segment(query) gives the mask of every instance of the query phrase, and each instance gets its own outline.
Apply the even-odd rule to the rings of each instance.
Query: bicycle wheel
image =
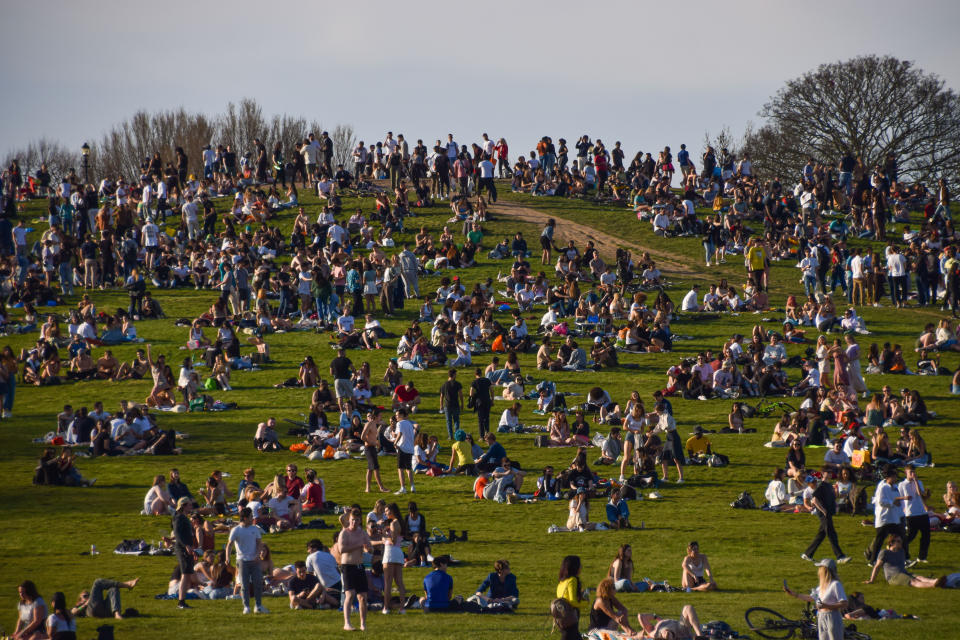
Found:
[[[772,640],[787,640],[793,636],[798,625],[796,621],[790,620],[778,612],[764,607],[752,607],[745,611],[745,619],[749,629],[762,637]]]
[[[844,635],[844,640],[872,640],[871,636],[865,633],[854,630],[849,628],[845,628]]]

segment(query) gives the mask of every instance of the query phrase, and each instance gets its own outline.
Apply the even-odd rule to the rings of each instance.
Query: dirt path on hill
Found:
[[[571,221],[565,218],[555,217],[557,221],[554,240],[558,246],[572,240],[580,247],[588,240],[592,240],[594,245],[605,259],[613,260],[619,247],[629,249],[637,256],[646,250],[657,262],[662,271],[680,274],[692,274],[696,273],[685,260],[679,259],[667,251],[642,246],[627,240],[617,238],[591,227]],[[543,227],[552,216],[547,213],[508,202],[500,202],[489,205],[491,212]],[[540,240],[534,239],[527,242],[531,251],[537,255]]]

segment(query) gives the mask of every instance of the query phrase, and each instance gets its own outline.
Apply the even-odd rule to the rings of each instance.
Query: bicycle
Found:
[[[787,402],[780,400],[773,400],[763,397],[754,408],[754,415],[758,417],[768,417],[774,414],[780,414],[785,413],[792,414],[797,410]]]
[[[786,640],[798,633],[805,640],[817,640],[818,632],[816,614],[813,608],[808,604],[804,609],[799,620],[792,620],[774,610],[764,607],[753,607],[746,610],[745,617],[748,628],[762,637],[772,640]],[[857,630],[855,625],[849,623],[844,630],[844,640],[871,640],[871,636]]]

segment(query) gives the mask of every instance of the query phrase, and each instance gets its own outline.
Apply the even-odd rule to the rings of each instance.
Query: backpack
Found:
[[[729,465],[729,458],[722,454],[717,454],[715,453],[708,457],[707,460],[706,465],[710,467],[721,467]]]
[[[756,509],[757,507],[755,502],[749,492],[742,492],[735,501],[732,502],[730,506],[736,509]]]

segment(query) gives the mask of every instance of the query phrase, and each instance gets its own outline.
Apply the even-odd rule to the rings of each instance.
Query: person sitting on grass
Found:
[[[144,499],[144,504],[143,513],[147,515],[170,515],[175,508],[175,502],[168,490],[166,480],[162,473],[155,476],[154,482]]]
[[[294,563],[295,573],[288,585],[288,596],[291,609],[314,609],[318,607],[321,600],[323,589],[318,578],[314,574],[307,573],[306,562],[299,560]]]
[[[935,579],[912,574],[906,571],[906,553],[903,546],[903,541],[899,534],[891,534],[888,539],[887,547],[881,550],[873,567],[870,578],[863,583],[871,585],[882,568],[887,584],[920,588],[943,587],[946,581],[945,575]]]
[[[623,496],[623,488],[616,488],[611,491],[610,498],[606,506],[606,515],[609,527],[615,529],[632,528],[629,519],[630,513],[627,501]]]
[[[568,501],[568,519],[566,525],[567,531],[594,531],[597,527],[597,523],[589,522],[589,496],[586,488],[581,487],[576,490],[574,496]]]
[[[688,591],[709,591],[716,590],[717,586],[707,556],[699,552],[699,543],[693,540],[687,547],[687,554],[681,563],[682,571],[681,586]]]
[[[46,637],[44,633],[44,625],[47,618],[47,605],[39,594],[34,582],[30,580],[26,580],[18,585],[19,601],[17,607],[19,615],[13,636],[13,640],[44,640]]]
[[[621,629],[628,634],[634,634],[633,630],[629,623],[627,609],[615,596],[614,579],[607,577],[600,581],[596,590],[596,596],[590,612],[590,630],[614,630]]]
[[[419,600],[421,608],[426,611],[460,611],[462,607],[461,603],[453,598],[453,579],[447,573],[447,568],[449,561],[449,556],[435,556],[432,562],[433,570],[423,580],[423,587],[426,595]]]
[[[519,604],[519,593],[516,580],[516,576],[512,574],[509,561],[505,559],[500,559],[494,562],[493,571],[487,576],[470,599],[484,606],[495,604],[504,604],[514,609]]]

